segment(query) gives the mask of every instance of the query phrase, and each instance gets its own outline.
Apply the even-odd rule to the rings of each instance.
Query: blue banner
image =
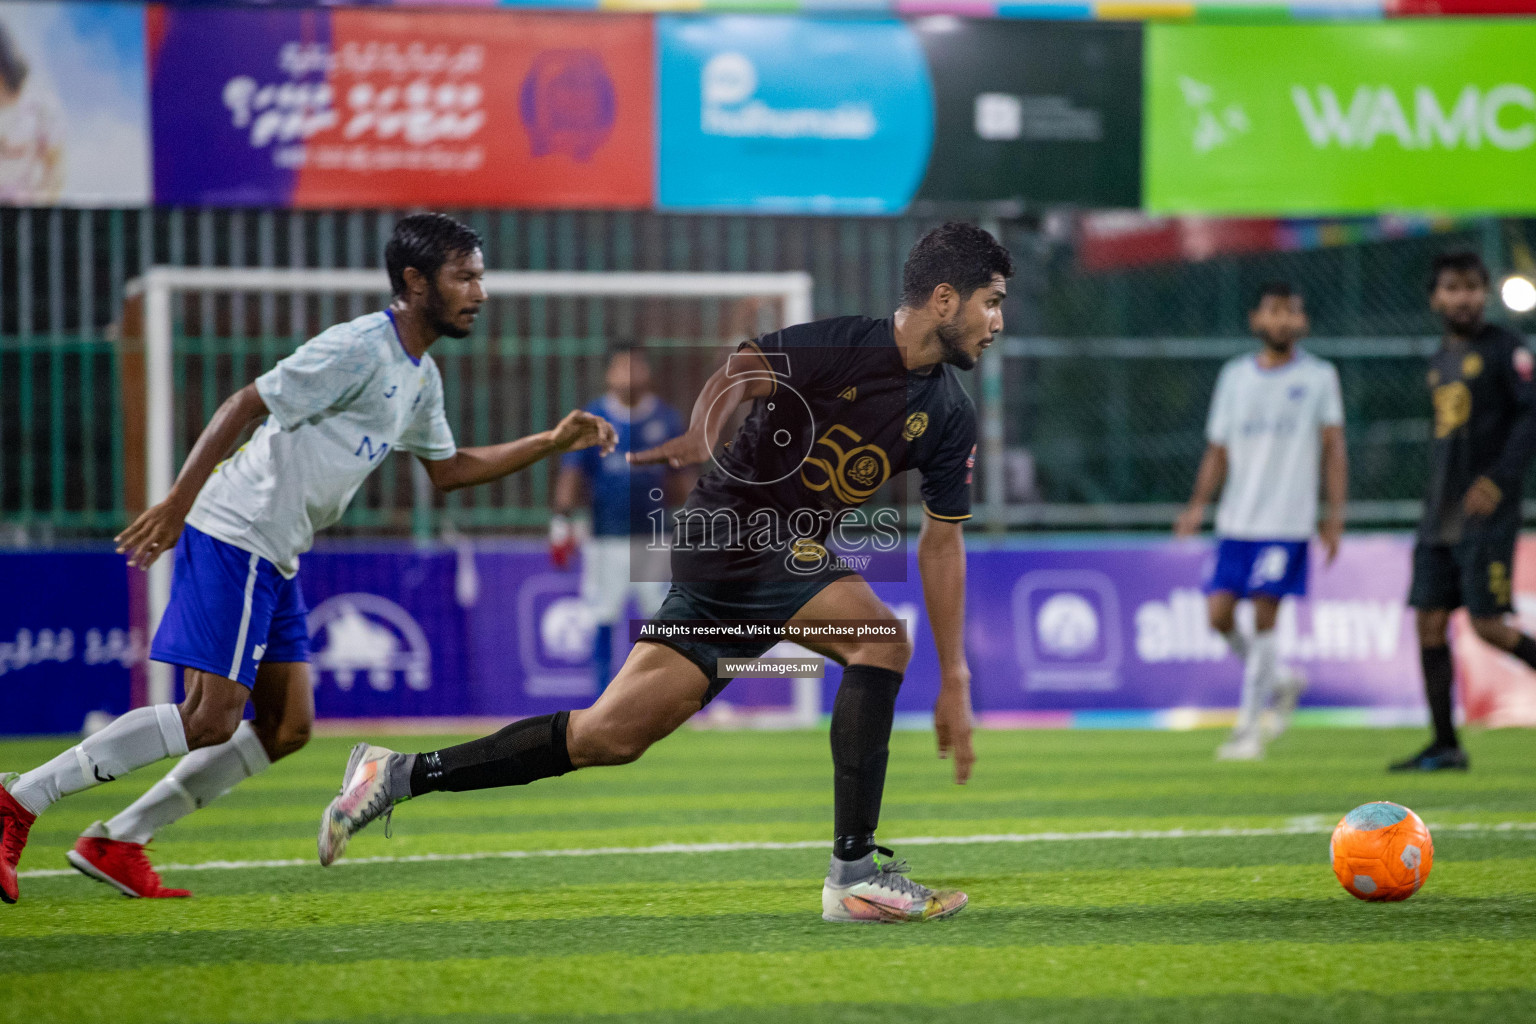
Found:
[[[0,734],[77,732],[90,712],[123,713],[130,707],[130,668],[144,657],[143,636],[130,629],[128,571],[123,557],[108,549],[98,550],[5,553],[0,556],[0,577],[10,585],[0,588]]]
[[[659,18],[657,32],[660,72],[658,195],[661,208],[874,214],[899,212],[907,206],[925,174],[933,133],[933,92],[923,52],[911,29],[899,21],[726,16]]]

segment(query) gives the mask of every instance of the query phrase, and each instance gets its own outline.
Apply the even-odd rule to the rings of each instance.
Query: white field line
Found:
[[[352,858],[338,861],[335,866],[610,856],[714,853],[824,849],[830,844],[825,840],[784,842],[732,842],[537,850],[513,850]],[[1296,835],[1330,834],[1333,828],[1308,822],[1283,827],[1015,833],[909,837],[887,840],[893,847],[1007,844],[1077,841],[1274,837]],[[220,860],[189,864],[173,864],[161,866],[159,871],[237,870],[318,866],[317,860],[295,858],[239,861]],[[1431,832],[1492,833],[1536,832],[1536,822],[1432,824]],[[77,873],[67,869],[41,869],[18,872],[20,878],[67,877]]]

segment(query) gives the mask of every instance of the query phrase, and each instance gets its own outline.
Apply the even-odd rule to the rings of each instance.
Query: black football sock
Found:
[[[902,674],[886,668],[864,665],[847,665],[835,699],[831,723],[831,747],[834,765],[835,856],[841,860],[858,860],[875,849],[874,838],[881,806],[897,692],[903,679]]]
[[[1453,673],[1451,654],[1448,646],[1421,648],[1421,660],[1426,696],[1430,711],[1434,733],[1434,743],[1436,747],[1453,748],[1460,746],[1454,725],[1452,699]]]
[[[466,791],[528,784],[540,779],[566,774],[574,769],[567,750],[566,729],[569,712],[563,712],[520,720],[491,735],[455,746],[416,755],[410,778],[410,794],[415,796],[434,791]]]
[[[1510,652],[1530,667],[1536,670],[1536,640],[1522,632],[1519,636],[1515,646]]]

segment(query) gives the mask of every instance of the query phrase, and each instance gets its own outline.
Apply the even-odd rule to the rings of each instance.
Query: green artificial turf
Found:
[[[1524,1021],[1536,1010],[1536,732],[1472,733],[1472,772],[1395,777],[1382,766],[1416,746],[1417,733],[1309,728],[1284,737],[1261,764],[1215,764],[1216,732],[996,732],[979,735],[976,779],[958,789],[924,733],[895,736],[882,832],[926,884],[964,887],[972,903],[957,919],[920,926],[828,926],[818,916],[831,815],[826,734],[681,732],[629,767],[583,772],[520,790],[438,795],[399,807],[390,840],[377,825],[354,841],[348,861],[325,871],[312,862],[318,814],[335,790],[350,741],[326,738],[157,837],[156,863],[225,866],[165,871],[166,883],[194,889],[191,901],[130,901],[65,869],[64,852],[84,825],[114,813],[161,774],[158,768],[63,801],[36,824],[22,871],[22,902],[0,909],[0,1023],[230,1021],[507,1022],[600,1019],[606,1022],[1037,1022]],[[1434,873],[1418,896],[1402,904],[1359,903],[1341,890],[1326,864],[1327,830],[1354,804],[1386,798],[1411,806],[1436,829]],[[0,769],[25,769],[60,750],[66,741],[0,742]],[[744,843],[715,853],[646,847]],[[445,740],[412,738],[391,745],[426,750]],[[458,857],[361,863],[360,859]]]

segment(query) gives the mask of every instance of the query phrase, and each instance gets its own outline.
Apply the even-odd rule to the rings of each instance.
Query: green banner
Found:
[[[1345,24],[1270,26],[1153,25],[1147,31],[1145,110],[1145,204],[1151,211],[1262,215],[1296,215],[1393,212],[1529,213],[1536,209],[1536,22],[1436,20]]]

